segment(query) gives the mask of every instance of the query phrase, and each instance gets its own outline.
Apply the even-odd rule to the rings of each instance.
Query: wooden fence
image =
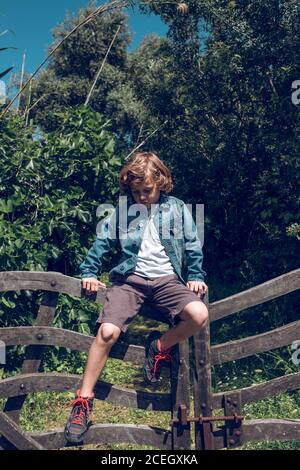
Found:
[[[176,359],[173,363],[171,371],[171,393],[151,393],[146,391],[126,389],[98,380],[95,391],[95,397],[113,404],[147,410],[170,411],[170,429],[162,429],[150,426],[123,424],[94,424],[89,430],[82,444],[128,443],[138,445],[150,445],[158,449],[190,449],[192,445],[191,429],[195,431],[195,449],[213,449],[232,448],[251,441],[274,440],[300,440],[300,420],[278,419],[243,420],[243,405],[276,394],[300,388],[300,372],[287,375],[264,383],[220,393],[213,393],[211,383],[211,366],[246,357],[288,345],[300,338],[300,320],[263,334],[211,346],[209,325],[193,338],[193,353],[191,358],[188,340],[178,346]],[[105,297],[105,289],[101,289],[93,297],[84,295],[80,280],[54,272],[21,272],[0,272],[0,291],[43,290],[43,296],[34,327],[0,327],[0,339],[6,346],[27,345],[25,356],[20,375],[0,380],[0,398],[6,398],[4,409],[0,413],[0,449],[57,449],[67,446],[62,429],[31,433],[24,432],[19,425],[20,412],[28,394],[43,391],[73,391],[80,387],[81,376],[62,373],[39,373],[38,371],[46,346],[59,346],[87,353],[94,338],[85,335],[52,326],[59,293],[90,299],[102,305]],[[300,268],[254,287],[209,305],[207,295],[205,302],[208,308],[211,322],[294,291],[300,287]],[[142,365],[144,360],[144,347],[126,344],[119,342],[112,349],[109,356]],[[142,309],[141,314],[160,321],[153,311]],[[223,416],[214,416],[214,409],[223,409]],[[191,398],[193,398],[193,414],[191,408]]]

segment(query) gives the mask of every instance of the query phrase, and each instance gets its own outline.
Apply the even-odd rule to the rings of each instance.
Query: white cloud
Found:
[[[4,82],[0,80],[0,104],[6,103],[5,102],[6,90],[6,86]]]
[[[4,81],[0,80],[0,93],[1,95],[5,95],[6,93],[6,86]]]

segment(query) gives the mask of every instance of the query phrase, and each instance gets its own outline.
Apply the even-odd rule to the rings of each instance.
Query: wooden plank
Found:
[[[163,429],[140,425],[116,424],[96,424],[92,425],[83,442],[84,445],[95,444],[106,444],[108,443],[117,444],[121,442],[130,444],[141,445],[146,445],[150,443],[157,449],[161,449],[172,450],[172,437],[171,432]],[[268,419],[246,420],[243,425],[243,444],[249,442],[269,441],[276,440],[282,441],[289,440],[300,440],[300,420]],[[64,437],[62,428],[41,432],[30,433],[30,436],[46,448],[52,450],[65,447],[67,444]],[[219,429],[213,433],[214,437],[215,449],[224,449],[224,429]],[[0,438],[0,447],[5,448]]]
[[[171,450],[172,446],[172,436],[170,431],[160,428],[142,425],[122,424],[95,424],[91,426],[83,441],[83,445],[98,444],[105,444],[109,443],[116,444],[122,443],[133,444],[138,446],[151,445],[156,449]],[[38,442],[46,448],[52,450],[72,446],[66,442],[64,435],[64,430],[61,428],[46,431],[30,433],[30,437]],[[6,449],[6,444],[0,437],[0,449]]]
[[[282,441],[292,440],[299,441],[300,439],[300,420],[280,419],[258,419],[254,420],[247,420],[243,421],[242,445],[249,442]],[[224,441],[226,444],[225,432],[227,428],[223,427],[213,431],[215,450],[219,450],[224,449]]]
[[[88,352],[93,341],[94,337],[68,330],[52,327],[35,327],[5,327],[0,329],[0,340],[4,341],[6,346],[31,344],[32,345],[43,345],[63,347],[84,352]],[[142,346],[129,345],[125,343],[117,342],[110,351],[110,357],[120,359],[131,362],[138,365],[142,365],[144,362],[144,347]]]
[[[236,392],[241,394],[241,398],[242,404],[244,404],[261,400],[269,396],[272,396],[289,391],[300,389],[300,372],[298,372],[281,377],[262,383],[254,385],[244,388],[233,390]],[[224,405],[224,399],[232,393],[232,391],[227,392],[220,392],[213,395],[213,404],[214,408],[222,408]]]
[[[265,302],[294,291],[300,288],[300,269],[295,270],[290,272],[239,293],[210,304],[210,321],[215,321],[233,314],[237,312]]]
[[[292,342],[300,338],[300,320],[299,320],[278,328],[268,332],[228,342],[211,347],[212,361],[213,364],[218,364],[247,357],[255,354],[292,344]]]
[[[172,450],[172,436],[170,431],[152,427],[139,425],[117,424],[96,424],[92,425],[83,442],[84,445],[95,444],[106,444],[108,443],[117,444],[121,442],[138,445],[146,445],[150,443],[157,449],[161,449]],[[244,421],[243,428],[243,444],[249,442],[272,441],[300,440],[300,420],[284,419],[259,419]],[[51,450],[62,448],[67,445],[62,428],[42,432],[26,433],[26,437],[33,439],[45,448]],[[224,428],[214,431],[214,444],[215,450],[224,448]],[[0,437],[0,449],[8,449],[6,440]]]
[[[94,338],[94,337],[72,331],[54,327],[42,326],[24,326],[20,327],[4,327],[0,329],[0,340],[5,342],[6,346],[19,345],[42,345],[63,347],[84,352],[88,352]]]
[[[44,391],[52,392],[53,391],[73,391],[79,387],[82,377],[74,374],[52,373],[32,373],[11,377],[0,381],[0,398],[39,392]],[[117,405],[150,410],[167,411],[171,411],[171,394],[140,391],[127,389],[101,381],[97,381],[95,391],[95,397]]]
[[[171,419],[178,419],[180,414],[180,406],[184,405],[188,416],[190,412],[190,398],[189,393],[190,387],[189,368],[189,341],[185,340],[177,345],[176,349],[176,353],[171,366],[171,386],[172,408]],[[180,425],[173,426],[172,434],[173,450],[183,450],[191,448],[191,439],[190,424]]]
[[[195,417],[206,416],[212,416],[212,396],[211,373],[210,342],[210,331],[209,322],[198,334],[193,337],[194,343],[194,365],[193,369],[194,375],[194,413]],[[196,449],[214,449],[214,441],[210,423],[205,423],[201,426],[198,422],[195,425],[195,437]],[[208,309],[208,292],[205,297],[204,302]]]
[[[103,303],[106,295],[106,288],[101,288],[96,294],[90,295],[86,295],[84,290],[82,288],[81,279],[78,279],[55,272],[20,271],[10,271],[6,272],[0,272],[0,291],[33,290],[40,290],[59,293],[62,293],[77,297],[81,297],[93,300],[97,303]]]
[[[8,416],[4,412],[0,411],[0,432],[2,436],[3,436],[12,444],[19,450],[44,450],[44,447],[33,438],[28,435]]]
[[[243,441],[245,442],[272,441],[277,440],[281,441],[292,440],[296,440],[300,441],[300,420],[284,419],[261,419],[257,420],[253,420],[245,421],[243,425]]]
[[[36,326],[48,325],[52,324],[55,314],[55,310],[58,297],[58,293],[48,292],[44,292],[41,304],[38,313],[36,321]],[[22,366],[21,373],[23,374],[38,371],[43,353],[45,349],[45,346],[35,345],[31,345],[25,349],[25,359]],[[19,418],[22,407],[26,399],[26,395],[20,396],[18,394],[14,397],[10,397],[6,402],[4,408],[4,412],[9,416],[17,423],[19,422]]]
[[[101,289],[94,295],[87,296],[82,289],[81,280],[64,275],[60,273],[54,272],[18,271],[0,272],[0,291],[23,290],[42,290],[54,292],[59,292],[78,297],[84,297],[93,300],[97,303],[103,304],[106,296],[106,288]],[[216,302],[210,304],[210,321],[215,321],[237,312],[273,299],[293,291],[299,289],[300,285],[300,269],[297,269],[247,290]],[[151,315],[150,310],[147,315]]]

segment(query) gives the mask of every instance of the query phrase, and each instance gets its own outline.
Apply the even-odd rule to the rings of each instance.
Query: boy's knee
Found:
[[[203,328],[207,323],[208,319],[208,310],[206,306],[203,302],[197,302],[192,302],[186,306],[181,315],[182,318],[186,320],[190,321],[197,325],[199,328]]]
[[[97,338],[101,343],[112,344],[116,342],[121,332],[120,328],[112,324],[108,323],[102,323],[100,327],[97,336]]]
[[[201,302],[200,304],[199,302],[199,309],[197,318],[199,327],[201,328],[205,327],[208,321],[208,310],[205,304]]]

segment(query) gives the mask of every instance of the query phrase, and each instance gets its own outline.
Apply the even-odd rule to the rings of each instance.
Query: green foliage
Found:
[[[259,402],[248,404],[244,406],[245,419],[261,419],[272,418],[275,416],[279,419],[286,419],[288,415],[289,419],[300,419],[300,392],[298,391],[287,394],[281,394],[274,397],[269,397]],[[299,441],[271,441],[265,440],[262,442],[254,443],[248,443],[240,448],[244,450],[270,450],[274,449],[281,450],[299,450],[300,446]]]
[[[286,228],[288,229],[287,230],[286,229],[287,235],[296,237],[299,241],[300,239],[300,225],[297,223],[295,223]]]
[[[97,222],[96,211],[99,204],[104,202],[113,203],[117,197],[118,187],[118,173],[121,163],[114,150],[115,145],[114,136],[108,129],[109,123],[98,114],[81,107],[57,113],[59,125],[56,131],[47,134],[38,129],[27,128],[14,113],[0,123],[0,147],[1,151],[0,172],[0,271],[20,270],[41,271],[57,271],[72,276],[79,274],[78,268],[95,238],[95,230]],[[8,323],[29,324],[34,316],[33,304],[37,299],[37,293],[24,293],[6,292],[1,299],[0,315],[2,326]],[[71,327],[75,318],[69,316],[73,310],[65,299],[59,311],[64,312],[61,322]],[[78,315],[78,305],[75,310],[77,317],[77,326],[81,332],[89,332],[86,314]],[[14,311],[17,303],[19,312]]]

